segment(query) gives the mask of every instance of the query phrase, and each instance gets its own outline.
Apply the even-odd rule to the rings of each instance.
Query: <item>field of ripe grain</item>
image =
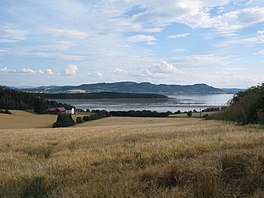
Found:
[[[51,128],[53,124],[56,120],[57,119],[57,115],[43,114],[42,115],[24,111],[16,110],[8,110],[13,114],[6,114],[0,113],[0,130],[3,129],[19,129],[38,128]],[[75,121],[78,116],[84,117],[82,116],[87,114],[88,113],[85,114],[77,114],[72,116]]]
[[[133,197],[250,197],[259,198],[264,196],[264,129],[259,126],[238,126],[221,122],[211,121],[205,121],[198,119],[174,118],[118,118],[113,117],[87,123],[81,127],[46,129],[0,129],[0,197]]]

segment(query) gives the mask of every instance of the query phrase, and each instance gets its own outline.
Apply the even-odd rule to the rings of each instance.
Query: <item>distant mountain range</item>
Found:
[[[39,93],[79,93],[102,92],[109,92],[132,93],[155,93],[169,95],[167,94],[188,93],[195,93],[193,94],[202,93],[234,93],[242,90],[236,89],[221,89],[210,86],[206,84],[182,85],[153,84],[148,82],[137,83],[135,82],[118,82],[114,83],[104,83],[88,84],[84,84],[77,86],[44,86],[32,88],[22,89],[23,91]]]

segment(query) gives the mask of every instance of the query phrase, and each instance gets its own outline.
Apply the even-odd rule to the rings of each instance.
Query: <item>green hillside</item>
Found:
[[[264,123],[264,83],[261,85],[252,87],[243,92],[240,92],[235,95],[231,101],[229,106],[221,111],[219,113],[212,116],[213,118],[218,119],[230,121],[234,121],[241,124],[258,123]]]

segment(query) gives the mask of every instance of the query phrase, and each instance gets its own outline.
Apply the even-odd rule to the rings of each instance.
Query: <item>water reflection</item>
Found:
[[[123,110],[121,111],[134,110],[149,110],[161,112],[170,111],[174,112],[179,110],[182,111],[187,111],[196,109],[197,110],[204,109],[210,107],[214,107],[225,106],[229,100],[233,97],[233,94],[179,94],[177,95],[169,95],[169,99],[109,99],[61,99],[56,101],[70,104],[77,107],[85,110],[88,109],[92,110],[97,109],[111,111],[116,111]]]

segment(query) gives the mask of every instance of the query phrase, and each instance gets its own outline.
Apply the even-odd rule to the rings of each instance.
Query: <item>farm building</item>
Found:
[[[65,115],[67,111],[64,107],[54,107],[50,108],[47,110],[49,114],[61,115]]]
[[[74,115],[75,113],[75,109],[74,108],[70,108],[68,109],[67,107],[66,112],[66,114]]]
[[[47,110],[49,114],[62,115],[68,114],[73,115],[75,113],[75,109],[73,108],[67,108],[67,109],[63,107],[52,107]]]

